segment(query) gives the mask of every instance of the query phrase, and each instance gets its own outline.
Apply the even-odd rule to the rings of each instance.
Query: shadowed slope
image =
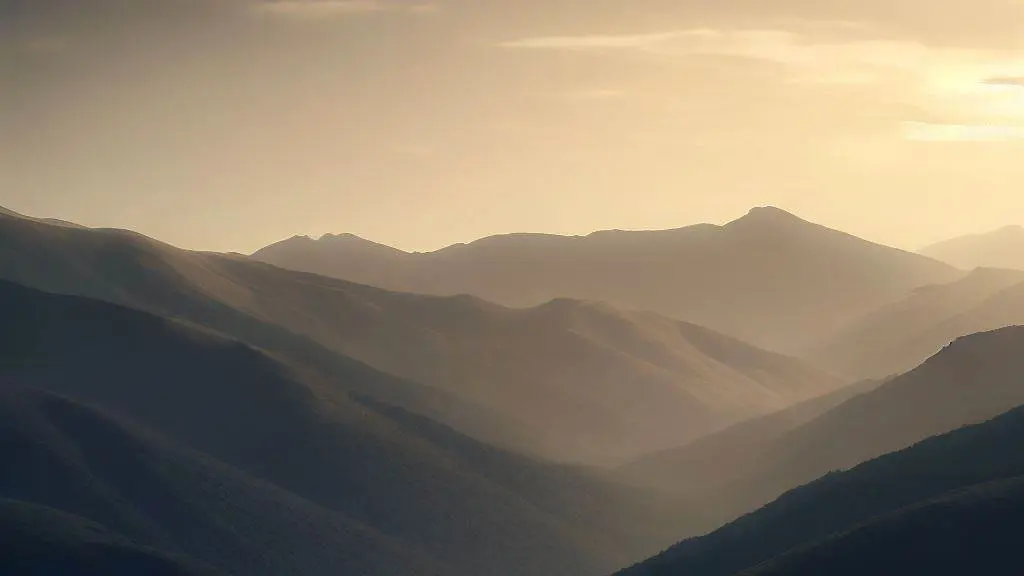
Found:
[[[753,209],[747,216],[721,227],[705,224],[673,230],[649,232],[604,231],[581,237],[520,234],[491,237],[425,254],[385,253],[367,241],[345,243],[342,250],[334,240],[292,239],[256,252],[253,257],[284,267],[327,275],[401,291],[443,295],[466,293],[511,306],[533,306],[558,297],[611,302],[626,308],[650,310],[678,319],[692,321],[774,350],[795,351],[920,285],[955,279],[961,272],[926,257],[875,244],[800,219],[781,210],[769,207]]]
[[[927,574],[931,576],[957,576],[980,573],[989,576],[1013,576],[1019,574],[1024,566],[1019,549],[1019,535],[1024,524],[1024,477],[1011,480],[984,484],[940,499],[899,510],[817,543],[785,554],[760,567],[743,572],[741,576],[860,576],[866,574]]]
[[[606,305],[558,300],[527,310],[509,309],[467,296],[441,298],[395,293],[339,280],[290,271],[242,258],[182,251],[127,232],[62,228],[24,219],[0,217],[0,276],[53,292],[80,294],[132,306],[209,327],[277,354],[308,376],[328,383],[357,368],[337,358],[336,352],[433,388],[411,387],[397,380],[379,382],[361,392],[445,422],[486,441],[564,459],[605,462],[672,446],[749,417],[763,414],[836,389],[843,382],[798,361],[766,352],[702,328],[646,313],[627,313]]]
[[[0,498],[0,572],[25,576],[38,576],[86,574],[101,574],[113,576],[134,576],[138,574],[157,576],[216,576],[220,573],[193,560],[143,547],[120,535],[115,534],[100,525],[83,518],[41,506]]]
[[[45,573],[156,573],[194,573],[184,568],[195,562],[175,561],[167,552],[145,551],[143,546],[191,556],[234,574],[335,574],[339,572],[371,574],[404,573],[455,574],[437,567],[409,544],[391,541],[354,522],[196,452],[179,447],[148,432],[66,398],[20,386],[0,385],[0,450],[6,462],[13,463],[0,480],[0,496],[22,502],[0,505],[0,529],[12,532],[1,544],[21,543],[0,556],[0,564],[7,569],[26,563]],[[44,572],[41,567],[63,564],[78,570]]]
[[[301,373],[241,343],[183,323],[84,298],[46,294],[8,283],[0,283],[0,312],[7,322],[0,346],[0,375],[96,404],[261,479],[266,480],[314,504],[427,553],[461,572],[516,575],[541,573],[586,574],[647,551],[663,541],[672,523],[665,520],[674,504],[602,481],[585,471],[547,465],[480,444],[431,422],[363,398],[363,385],[351,381],[376,377],[365,367],[328,386],[305,380]]]
[[[845,472],[833,473],[800,488],[706,536],[686,540],[642,564],[620,572],[621,576],[675,576],[694,573],[703,576],[730,576],[755,567],[786,552],[848,531],[855,537],[859,526],[867,521],[869,533],[879,529],[893,530],[889,537],[913,541],[915,535],[936,538],[932,543],[940,545],[941,525],[932,525],[932,534],[917,532],[918,522],[937,509],[926,504],[948,493],[993,481],[1018,478],[1024,474],[1024,452],[1018,449],[1024,436],[1024,411],[1016,409],[991,421],[932,438],[904,450],[883,456]],[[980,487],[980,508],[968,499],[958,501],[977,519],[983,519],[994,503],[998,508],[999,488]],[[765,574],[833,574],[826,563],[819,572],[788,572],[781,567],[799,567],[786,561],[813,560],[796,551],[795,556],[773,567]],[[862,543],[858,551],[860,561],[884,563],[878,543]],[[913,511],[904,513],[903,522],[888,517],[875,524],[875,517],[899,511],[925,502],[925,517]],[[904,557],[913,553],[923,565],[937,553],[930,548],[903,551]],[[1019,479],[1010,485],[1014,510],[1020,511]],[[1018,526],[1024,518],[1012,511],[1012,526]],[[828,552],[829,542],[817,550],[827,557],[840,551]],[[857,572],[863,573],[930,573],[913,570],[906,572]],[[967,543],[962,541],[953,545],[952,552]],[[839,541],[853,542],[840,535]],[[1002,548],[1004,556],[1012,549]],[[980,559],[977,567],[987,566]]]

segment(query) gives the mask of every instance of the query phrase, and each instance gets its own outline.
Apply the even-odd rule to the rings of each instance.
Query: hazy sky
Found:
[[[294,234],[350,232],[407,249],[429,249],[494,233],[514,231],[577,233],[606,228],[668,228],[701,221],[722,222],[741,215],[752,205],[775,204],[813,220],[880,241],[911,248],[953,235],[1024,222],[1024,0],[279,0],[0,0],[0,205],[33,215],[63,218],[89,225],[131,228],[188,248],[247,251]]]

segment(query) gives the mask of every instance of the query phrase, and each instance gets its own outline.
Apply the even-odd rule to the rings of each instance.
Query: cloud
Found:
[[[1024,76],[1019,77],[994,77],[985,79],[984,83],[988,85],[1024,88]]]
[[[315,20],[346,16],[377,13],[427,13],[436,11],[439,7],[431,2],[415,0],[267,0],[253,5],[253,9],[259,14],[299,19],[310,19]]]
[[[1017,126],[1011,125],[991,125],[947,124],[919,122],[905,122],[902,126],[902,136],[907,140],[921,142],[1013,142],[1024,141],[1024,125]]]

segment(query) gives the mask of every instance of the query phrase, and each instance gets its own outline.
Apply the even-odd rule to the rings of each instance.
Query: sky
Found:
[[[186,248],[247,252],[292,235],[348,232],[408,250],[427,250],[492,234],[517,231],[578,234],[600,229],[655,229],[735,219],[755,205],[776,205],[813,221],[910,250],[952,236],[1024,223],[1024,0],[329,0],[0,0],[0,205],[30,215],[65,219],[91,226],[130,228]]]

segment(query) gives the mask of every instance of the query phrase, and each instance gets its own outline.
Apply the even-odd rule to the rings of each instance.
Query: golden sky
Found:
[[[101,226],[127,227],[190,248],[248,251],[293,234],[349,232],[407,249],[429,249],[494,233],[517,231],[581,233],[608,228],[663,228],[733,219],[754,205],[770,204],[874,240],[911,248],[951,236],[1024,221],[1024,0],[450,0],[46,0],[0,0],[0,204],[21,212]]]

